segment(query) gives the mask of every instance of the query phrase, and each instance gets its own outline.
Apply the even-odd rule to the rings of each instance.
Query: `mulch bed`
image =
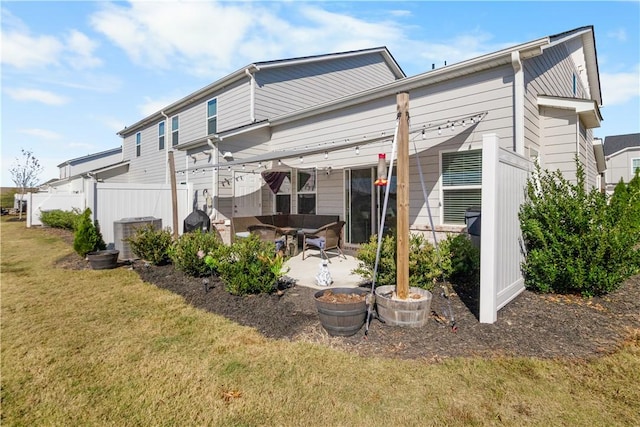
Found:
[[[434,290],[431,306],[432,314],[427,325],[417,328],[390,326],[375,318],[355,335],[348,337],[331,337],[321,326],[315,305],[314,294],[319,290],[293,285],[270,295],[234,296],[225,291],[222,283],[214,278],[195,278],[184,275],[171,265],[153,266],[140,260],[118,268],[132,268],[144,281],[182,296],[192,306],[220,315],[240,324],[254,328],[267,337],[277,339],[310,341],[368,356],[436,361],[449,357],[496,356],[520,356],[542,358],[574,358],[587,359],[614,352],[627,340],[640,334],[640,275],[630,278],[617,291],[605,296],[586,299],[579,296],[550,295],[525,291],[499,312],[497,322],[493,324],[480,324],[477,318],[478,303],[477,292],[458,288],[447,299],[439,287]],[[58,268],[89,269],[89,264],[74,253],[58,262]],[[62,236],[68,243],[73,240],[61,230],[42,229]],[[457,331],[450,327],[450,314],[454,315]]]

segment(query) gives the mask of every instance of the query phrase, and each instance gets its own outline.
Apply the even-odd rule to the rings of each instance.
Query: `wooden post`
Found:
[[[398,130],[397,153],[398,151],[397,166],[397,274],[396,294],[399,299],[407,299],[409,296],[409,92],[402,92],[397,94]]]
[[[171,191],[172,203],[173,225],[173,236],[174,240],[178,240],[178,218],[177,195],[177,188],[175,167],[174,160],[173,151],[168,151],[168,158],[170,174]]]

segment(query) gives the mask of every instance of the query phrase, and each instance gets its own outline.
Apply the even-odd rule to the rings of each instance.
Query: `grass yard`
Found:
[[[27,229],[24,222],[11,222],[1,219],[1,422],[3,426],[67,425],[168,426],[355,426],[504,425],[639,426],[640,418],[640,331],[632,331],[626,345],[614,354],[594,360],[541,360],[521,358],[451,359],[436,363],[358,357],[316,344],[268,340],[254,330],[187,305],[180,297],[141,281],[136,273],[127,269],[74,271],[55,268],[55,261],[73,251],[66,243],[37,229]]]

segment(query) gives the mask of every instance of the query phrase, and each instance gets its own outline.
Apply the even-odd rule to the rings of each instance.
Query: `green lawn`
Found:
[[[251,329],[187,305],[180,297],[142,282],[135,272],[126,269],[73,271],[55,268],[55,260],[72,252],[70,246],[38,229],[26,229],[24,222],[8,222],[3,218],[1,225],[1,422],[3,426],[65,425],[164,426],[417,426],[442,425],[639,426],[640,418],[640,331],[635,331],[620,352],[592,361],[513,358],[447,360],[439,363],[362,358],[315,344],[268,340]]]

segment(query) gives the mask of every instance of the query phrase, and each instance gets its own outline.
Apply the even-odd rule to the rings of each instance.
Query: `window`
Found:
[[[215,134],[217,131],[217,99],[213,99],[207,102],[207,134]]]
[[[136,134],[136,157],[139,157],[141,154],[141,133],[139,132],[137,133]]]
[[[172,146],[174,146],[178,145],[179,139],[179,117],[175,115],[172,119]]]
[[[292,191],[291,176],[291,172],[287,172],[282,174],[282,182],[275,195],[275,207],[276,213],[281,214],[287,214],[291,213],[291,195]]]
[[[159,123],[158,128],[158,144],[159,150],[163,150],[165,147],[165,122],[163,121]]]
[[[297,174],[297,189],[298,211],[299,214],[316,214],[316,169],[305,169],[303,170],[299,170]]]
[[[640,158],[634,158],[633,157],[632,162],[631,179],[640,168]]]
[[[465,212],[467,208],[475,206],[481,206],[482,157],[482,150],[471,150],[460,152],[446,152],[441,154],[442,176],[442,192],[443,222],[446,224],[465,224]]]

